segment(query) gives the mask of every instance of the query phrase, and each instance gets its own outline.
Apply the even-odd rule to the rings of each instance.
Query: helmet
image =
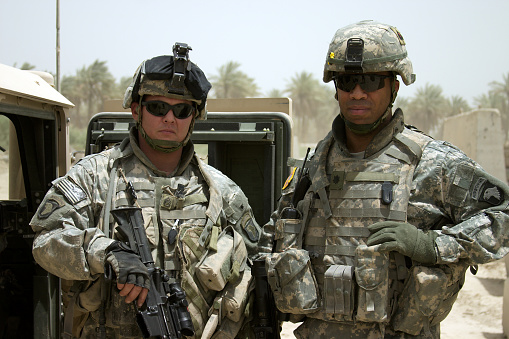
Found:
[[[143,61],[134,74],[132,82],[128,87],[125,93],[123,103],[123,108],[130,108],[132,102],[138,102],[143,95],[159,95],[171,98],[190,100],[197,103],[198,114],[195,119],[202,120],[206,120],[206,101],[211,85],[202,71],[197,65],[189,61],[189,51],[191,47],[184,43],[176,43],[173,47],[174,56],[168,55],[159,56]]]
[[[329,46],[324,69],[323,81],[328,82],[333,79],[335,73],[357,73],[380,72],[388,71],[399,74],[406,85],[410,85],[414,82],[416,77],[413,73],[412,64],[408,57],[403,36],[395,27],[374,21],[370,20],[366,20],[345,27],[337,30]]]

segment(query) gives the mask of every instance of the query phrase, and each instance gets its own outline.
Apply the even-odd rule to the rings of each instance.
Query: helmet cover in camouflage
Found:
[[[175,56],[164,55],[143,61],[134,74],[132,82],[128,87],[125,93],[123,104],[123,108],[130,108],[132,101],[136,102],[144,95],[158,95],[170,98],[181,99],[196,102],[198,113],[195,119],[202,120],[206,120],[206,99],[211,86],[205,75],[199,67],[190,61],[188,62],[184,74],[183,86],[176,88],[172,84],[173,79],[175,72]]]
[[[351,40],[362,41],[363,46],[361,59],[359,64],[362,68],[361,73],[379,72],[383,72],[387,71],[399,74],[406,85],[410,85],[414,82],[416,77],[413,73],[412,64],[408,57],[403,37],[399,31],[393,26],[370,20],[365,20],[339,29],[335,34],[329,46],[324,69],[323,81],[328,82],[333,79],[334,73],[345,73],[349,72],[348,68],[347,53],[347,46]]]

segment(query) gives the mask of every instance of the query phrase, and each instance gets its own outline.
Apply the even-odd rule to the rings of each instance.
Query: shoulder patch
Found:
[[[56,196],[54,197],[48,198],[44,203],[44,204],[39,207],[37,211],[37,216],[38,214],[39,219],[45,219],[49,217],[54,211],[61,207],[65,205],[65,203],[61,197]]]
[[[286,189],[293,179],[296,171],[297,169],[297,167],[294,167],[291,174],[290,175],[286,180],[282,188],[283,190]]]
[[[62,192],[63,195],[68,199],[70,203],[74,205],[87,198],[86,194],[81,187],[76,184],[66,177],[55,183],[55,187]]]
[[[476,182],[472,191],[472,198],[479,201],[487,202],[493,205],[497,205],[501,204],[504,199],[504,194],[503,190],[499,187],[490,183],[487,179],[483,178],[479,178]]]

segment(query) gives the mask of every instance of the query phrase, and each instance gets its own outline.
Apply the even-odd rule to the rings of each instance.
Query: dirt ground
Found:
[[[456,339],[460,338],[471,339],[499,339],[506,338],[503,333],[502,324],[502,318],[503,288],[506,275],[506,270],[504,260],[479,266],[479,272],[474,276],[467,270],[465,284],[450,314],[441,324],[441,338],[446,339]],[[300,324],[285,323],[283,329],[281,337],[285,339],[295,338],[292,331]]]
[[[461,291],[457,300],[450,314],[442,324],[441,328],[443,339],[456,339],[461,337],[471,339],[499,339],[506,338],[503,333],[502,324],[502,318],[503,288],[506,275],[505,261],[501,260],[496,262],[479,266],[479,270],[476,276],[467,271],[465,285]],[[7,199],[8,185],[7,163],[4,159],[0,159],[0,199]],[[299,324],[285,323],[281,337],[285,339],[295,338],[293,331]]]

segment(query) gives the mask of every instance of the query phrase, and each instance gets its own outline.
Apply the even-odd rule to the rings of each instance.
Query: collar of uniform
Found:
[[[132,127],[129,134],[130,144],[133,152],[140,161],[146,166],[153,171],[155,175],[160,176],[166,176],[170,177],[182,174],[191,161],[194,153],[194,146],[192,142],[188,142],[183,148],[182,155],[177,168],[174,172],[169,175],[165,172],[159,170],[148,158],[145,154],[139,147],[138,135],[138,131],[136,127]]]
[[[190,139],[187,144],[183,147],[183,149],[181,157],[178,168],[174,175],[182,175],[182,174],[191,162],[193,160],[194,152],[194,145]]]
[[[394,135],[402,132],[404,128],[404,123],[403,112],[398,108],[394,113],[390,121],[373,139],[366,149],[364,158],[367,158],[378,152],[390,143]],[[351,154],[348,150],[346,143],[345,124],[342,118],[338,115],[333,122],[332,127],[333,136],[340,150],[346,155],[351,156]]]
[[[404,129],[404,119],[402,110],[398,108],[394,113],[390,121],[379,133],[375,135],[373,139],[366,149],[365,152],[365,158],[367,158],[378,152],[387,146],[392,140],[395,135],[402,132]]]

